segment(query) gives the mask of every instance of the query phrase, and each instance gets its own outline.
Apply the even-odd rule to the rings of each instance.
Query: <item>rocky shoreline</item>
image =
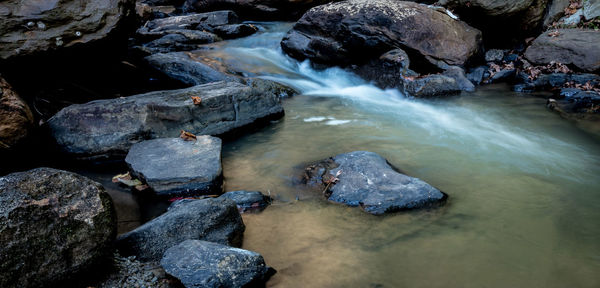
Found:
[[[526,93],[547,92],[547,108],[570,120],[600,122],[600,4],[596,1],[535,0],[531,1],[444,0],[436,3],[383,0],[307,1],[232,1],[162,0],[74,1],[22,3],[15,1],[0,2],[0,86],[0,156],[13,163],[34,149],[49,163],[3,164],[0,183],[0,254],[6,256],[0,271],[0,287],[53,287],[57,285],[112,287],[261,287],[276,272],[259,253],[240,249],[246,227],[240,213],[259,213],[276,200],[258,191],[224,191],[221,152],[222,140],[250,132],[252,126],[263,126],[285,114],[282,100],[299,92],[285,85],[258,77],[203,54],[210,44],[260,33],[262,26],[249,20],[298,20],[281,41],[281,49],[291,58],[310,61],[315,68],[341,67],[384,89],[396,89],[411,98],[432,98],[476,91],[479,85],[506,82],[516,91]],[[370,214],[381,215],[416,209],[434,209],[445,204],[449,195],[421,180],[404,174],[375,152],[353,151],[322,160],[309,159],[300,187],[325,200],[361,209]],[[163,214],[126,233],[117,236],[115,207],[102,185],[76,173],[42,167],[62,160],[80,165],[126,164],[129,173],[115,176],[114,181],[172,203]],[[97,57],[90,65],[80,59]]]

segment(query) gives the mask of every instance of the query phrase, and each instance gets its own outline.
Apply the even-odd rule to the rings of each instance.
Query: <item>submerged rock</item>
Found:
[[[213,194],[221,194],[223,181],[221,162],[221,139],[210,136],[196,136],[195,141],[187,141],[180,138],[165,138],[149,140],[134,144],[129,151],[125,160],[135,176],[143,181],[160,196],[184,196],[215,193]]]
[[[600,31],[579,29],[559,29],[557,34],[551,34],[553,31],[548,31],[542,34],[533,41],[532,45],[528,47],[524,55],[530,62],[539,65],[546,65],[553,61],[568,65],[571,65],[583,71],[592,72],[600,70],[600,49],[598,49],[600,41]]]
[[[23,142],[31,132],[34,122],[34,117],[29,107],[25,101],[21,99],[8,83],[0,76],[0,151],[8,149],[14,148]]]
[[[31,1],[9,0],[0,2],[0,18],[3,22],[0,26],[0,59],[6,59],[18,56],[30,55],[60,49],[66,47],[87,45],[97,41],[105,39],[112,33],[121,28],[134,9],[135,0],[123,0],[103,1],[81,0],[43,1]]]
[[[237,205],[238,209],[242,212],[251,211],[261,211],[265,209],[272,201],[271,197],[265,195],[258,191],[248,191],[243,190],[239,191],[231,191],[224,194],[219,197],[233,200]]]
[[[49,287],[68,280],[71,285],[75,285],[77,277],[94,269],[112,254],[112,243],[116,234],[116,216],[111,198],[100,184],[74,173],[48,168],[38,168],[30,171],[10,174],[0,178],[0,254],[3,258],[0,262],[0,287]]]
[[[178,90],[160,91],[114,99],[93,101],[85,104],[72,105],[61,110],[48,121],[49,128],[58,145],[63,151],[81,159],[102,159],[114,157],[124,157],[133,144],[144,140],[179,136],[181,129],[199,135],[219,135],[250,124],[267,117],[276,117],[282,115],[281,96],[290,95],[294,92],[288,88],[267,80],[252,79],[248,85],[235,82],[217,82]],[[200,96],[203,102],[199,105],[194,105],[191,96]]]
[[[143,261],[159,261],[166,250],[171,247],[189,239],[202,240],[219,243],[224,245],[241,246],[245,226],[234,202],[228,199],[210,198],[208,199],[196,200],[181,203],[170,208],[167,212],[135,229],[118,237],[117,242],[117,247],[122,255],[134,255]]]
[[[361,206],[364,211],[376,215],[410,209],[415,209],[440,205],[446,199],[447,195],[423,181],[397,172],[385,159],[373,152],[361,151],[349,152],[351,153],[340,154],[332,158],[321,161],[306,168],[304,179],[307,184],[316,186],[322,191],[329,201],[340,203],[350,206]]]
[[[161,264],[167,273],[180,280],[185,287],[212,287],[216,288],[225,287],[253,287],[264,283],[275,271],[266,265],[262,256],[255,252],[204,241],[196,240],[187,240],[168,249],[161,260]]]
[[[369,1],[365,0],[347,0],[314,7],[305,14],[286,35],[281,42],[284,52],[295,58],[302,59],[309,59],[314,62],[332,65],[360,64],[385,52],[395,48],[413,51],[414,54],[433,62],[441,61],[450,65],[463,65],[480,52],[481,32],[461,21],[454,19],[446,13],[412,2],[384,0]]]

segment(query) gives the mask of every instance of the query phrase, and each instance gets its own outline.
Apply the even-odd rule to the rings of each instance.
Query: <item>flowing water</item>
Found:
[[[511,92],[509,87],[500,85],[480,87],[477,92],[435,100],[409,99],[396,90],[381,90],[353,75],[336,68],[319,71],[312,69],[309,63],[300,63],[283,56],[278,43],[291,24],[281,23],[263,24],[264,29],[258,35],[213,45],[214,49],[201,54],[218,59],[237,70],[287,84],[301,91],[301,95],[284,100],[285,117],[256,132],[224,145],[223,161],[226,190],[253,189],[271,194],[277,201],[262,213],[243,215],[247,228],[244,237],[244,248],[259,252],[278,272],[267,284],[274,287],[600,287],[600,146],[595,138],[576,129],[573,124],[546,110],[543,99]],[[446,192],[450,198],[445,207],[424,211],[411,211],[380,217],[369,215],[359,210],[327,202],[295,185],[303,164],[353,150],[367,150],[379,153],[408,175],[418,177]]]

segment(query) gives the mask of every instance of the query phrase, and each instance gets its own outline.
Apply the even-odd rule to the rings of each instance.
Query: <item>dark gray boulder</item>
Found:
[[[206,30],[210,31],[216,26],[239,23],[239,20],[236,14],[232,11],[228,11],[217,11],[197,14],[193,14],[156,19],[147,22],[144,26],[137,30],[137,34],[144,36],[164,36],[178,30]]]
[[[196,240],[188,240],[170,248],[165,252],[161,262],[162,266],[168,274],[180,280],[183,285],[188,288],[205,288],[212,287],[216,288],[235,287],[244,287],[257,286],[264,283],[273,274],[273,270],[266,265],[262,256],[255,252],[204,241]]]
[[[116,215],[111,198],[100,184],[74,173],[48,168],[39,168],[28,171],[10,174],[0,178],[0,268],[0,287],[51,287],[67,280],[73,285],[78,277],[98,267],[112,254],[112,244],[116,235]]]
[[[75,46],[85,46],[107,38],[112,33],[123,27],[129,15],[133,14],[135,0],[96,1],[92,0],[48,0],[32,1],[9,0],[0,2],[0,19],[2,19],[0,26],[0,59],[6,59],[18,56],[23,56]]]
[[[199,135],[219,135],[250,124],[267,117],[277,117],[282,115],[281,96],[290,96],[294,91],[268,80],[254,79],[247,85],[236,82],[217,82],[178,90],[160,91],[114,99],[93,101],[85,104],[72,105],[65,108],[49,119],[48,124],[51,134],[63,151],[81,159],[104,159],[114,157],[124,157],[133,144],[145,140],[159,138],[178,137],[181,129]],[[201,105],[194,105],[191,96],[202,97]]]
[[[383,158],[376,153],[364,151],[357,151],[338,155],[309,166],[305,169],[304,182],[318,188],[328,200],[350,206],[360,206],[366,212],[377,215],[403,210],[437,206],[447,199],[447,195],[423,181],[400,173]]]
[[[488,69],[488,67],[486,66],[478,66],[480,67],[473,68],[468,72],[466,76],[468,80],[470,80],[474,85],[478,85],[482,83],[484,76]]]
[[[505,51],[504,50],[496,49],[490,49],[492,50],[488,50],[485,54],[485,61],[488,62],[500,62],[503,60],[505,53]]]
[[[312,8],[299,20],[283,39],[281,43],[284,52],[295,58],[302,59],[309,59],[314,62],[331,65],[361,64],[372,58],[378,57],[383,53],[397,47],[434,62],[441,61],[449,65],[463,65],[480,52],[481,32],[461,21],[454,19],[445,12],[412,2],[385,0],[347,0],[323,5]]]
[[[461,90],[464,91],[471,92],[475,91],[475,87],[473,83],[469,80],[465,74],[465,72],[461,67],[455,66],[450,66],[442,73],[445,77],[446,76],[453,78],[456,82],[457,87]]]
[[[600,49],[598,49],[600,41],[600,31],[580,29],[558,29],[558,34],[549,34],[553,31],[548,31],[537,37],[527,49],[524,55],[530,62],[539,65],[546,65],[553,61],[572,66],[580,70],[588,72],[600,71]]]
[[[229,25],[224,25],[213,28],[212,31],[224,39],[230,39],[244,37],[251,35],[257,32],[258,28],[251,24],[231,24]]]
[[[143,261],[159,261],[167,249],[184,241],[192,239],[209,241],[232,246],[241,246],[245,226],[234,202],[228,199],[209,198],[205,199],[185,202],[170,208],[167,212],[137,228],[118,237],[117,242],[117,247],[122,255],[134,255]]]
[[[161,53],[148,56],[145,59],[151,67],[171,78],[188,85],[199,85],[219,81],[233,81],[242,82],[241,76],[230,70],[221,63],[191,52],[173,52],[171,53]]]
[[[246,19],[253,20],[283,20],[294,21],[298,19],[304,12],[310,8],[325,3],[333,1],[331,0],[186,0],[182,8],[185,11],[210,11],[226,9],[233,10]]]
[[[549,90],[553,88],[564,86],[566,83],[571,82],[574,84],[584,85],[589,82],[594,85],[600,85],[600,75],[585,73],[558,73],[544,74],[540,75],[534,79],[530,79],[528,74],[520,71],[516,76],[518,82],[521,82],[517,87],[523,91],[519,92],[529,92],[545,90]]]
[[[265,195],[258,191],[249,191],[242,190],[238,191],[233,191],[227,192],[219,197],[233,200],[237,205],[240,212],[253,211],[260,211],[264,210],[267,206],[271,204],[272,200],[269,196]]]
[[[138,48],[145,52],[150,54],[174,52],[179,51],[189,51],[199,49],[204,44],[212,43],[223,40],[215,34],[206,31],[184,30],[174,30],[160,38],[139,46]]]
[[[223,181],[221,162],[221,139],[210,136],[197,136],[196,141],[187,141],[180,138],[164,138],[149,140],[134,144],[129,151],[125,160],[134,176],[145,182],[157,195],[170,197],[177,196],[184,196],[204,194],[221,194]]]
[[[380,88],[393,88],[400,87],[404,84],[403,77],[410,76],[417,76],[417,73],[409,69],[410,61],[408,54],[403,50],[398,48],[389,51],[383,54],[379,58],[371,59],[367,64],[350,66],[350,70],[365,79],[371,81]]]

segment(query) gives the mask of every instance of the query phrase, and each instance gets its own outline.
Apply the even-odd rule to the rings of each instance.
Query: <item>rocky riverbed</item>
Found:
[[[413,268],[398,262],[411,254],[400,246],[417,247],[419,257],[435,262],[425,251],[435,250],[442,258],[437,270],[452,271],[468,278],[468,265],[485,270],[473,283],[503,283],[488,272],[498,269],[513,277],[522,270],[480,265],[492,247],[474,244],[474,255],[463,249],[481,239],[461,237],[438,227],[454,227],[459,231],[474,231],[510,242],[509,253],[491,253],[514,264],[528,245],[515,240],[526,238],[544,249],[531,252],[544,254],[562,240],[598,255],[598,230],[584,223],[596,223],[598,198],[592,192],[598,184],[600,117],[600,5],[594,0],[477,1],[403,1],[382,0],[308,1],[171,1],[167,0],[69,1],[0,2],[0,118],[0,242],[5,259],[0,270],[1,287],[95,286],[100,287],[218,287],[302,286],[304,280],[312,286],[423,286],[416,278],[437,278],[431,286],[451,283],[443,272],[423,273],[418,260]],[[600,282],[592,273],[600,264],[573,251],[554,256],[553,260],[577,264],[551,268],[533,254],[530,266],[541,266],[533,278],[558,286],[566,282],[548,280],[555,269],[565,271],[563,281],[582,277],[581,288]],[[530,227],[544,227],[540,235],[550,235],[555,220],[561,235],[544,241],[526,233]],[[549,220],[531,220],[552,207],[558,211],[580,207],[576,216],[566,212]],[[454,256],[431,247],[457,246],[461,253]],[[511,213],[511,205],[523,200],[526,212]],[[514,287],[538,283],[516,276]],[[495,234],[481,227],[498,224],[503,232]],[[462,265],[449,269],[446,260],[457,258]],[[495,210],[502,223],[487,222]],[[366,273],[352,274],[364,260]],[[577,220],[573,226],[562,222],[565,215]],[[568,232],[585,237],[561,239]],[[573,273],[572,267],[591,267]],[[478,201],[490,210],[475,208]],[[466,286],[458,281],[450,286]]]

